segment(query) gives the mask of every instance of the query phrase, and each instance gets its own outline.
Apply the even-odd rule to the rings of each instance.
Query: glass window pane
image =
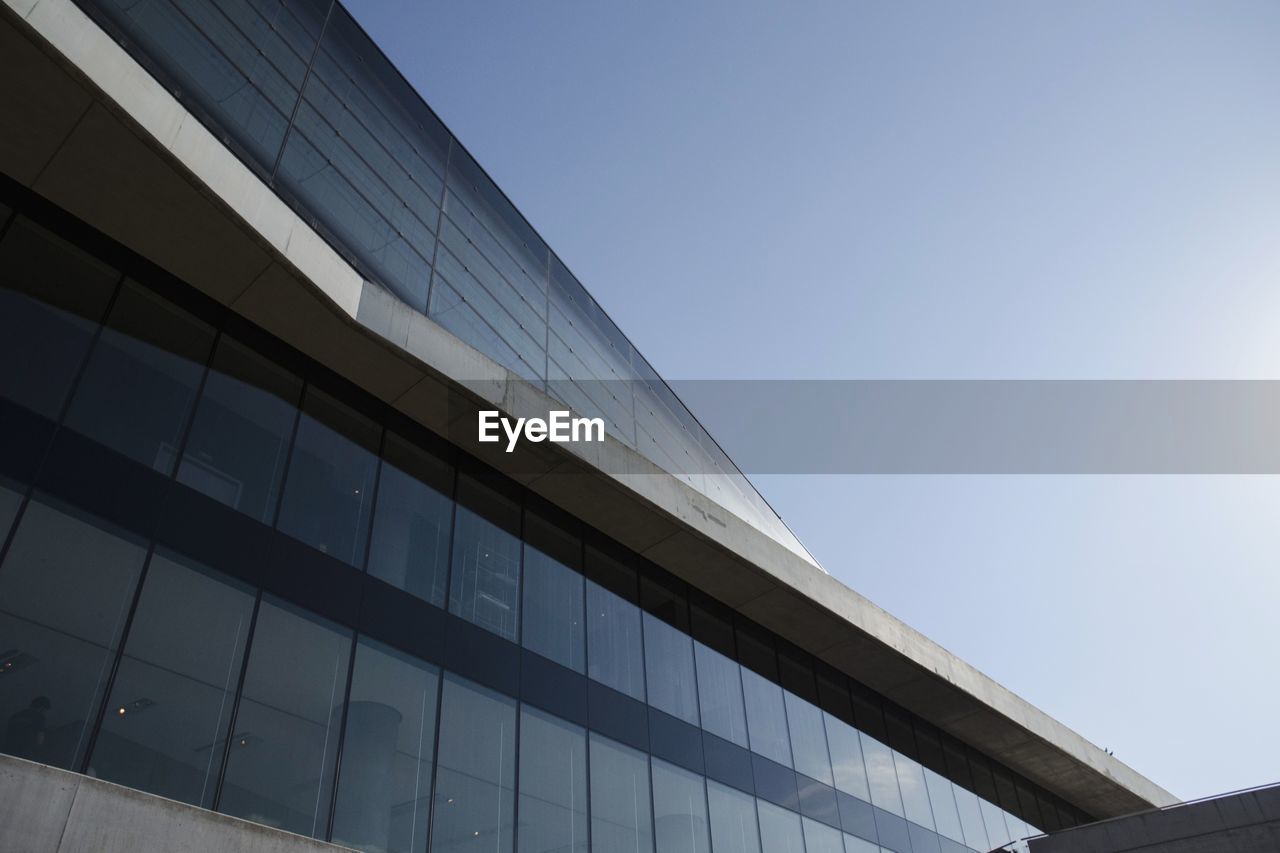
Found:
[[[277,506],[280,483],[296,417],[302,381],[234,339],[224,336],[219,340],[176,477],[179,481],[266,524],[272,523]]]
[[[952,792],[953,786],[951,782],[930,769],[924,768],[925,778],[937,830],[940,834],[964,844],[964,836],[957,808],[956,800]]]
[[[339,730],[351,643],[350,631],[265,596],[256,620],[238,713],[234,725],[219,807],[222,812],[308,836],[322,837],[326,831]]]
[[[757,800],[762,849],[768,853],[805,853],[803,833],[800,815],[764,800]]]
[[[511,850],[513,840],[516,704],[514,700],[450,674],[446,674],[442,699],[434,825],[432,829],[431,850],[441,853],[499,853]]]
[[[439,669],[363,637],[357,647],[348,708],[334,817],[332,841],[367,851],[407,853],[424,849],[428,834]]]
[[[187,420],[214,338],[214,328],[134,282],[125,282],[89,359],[67,414],[67,425],[112,449],[166,474],[172,473]]]
[[[379,429],[372,421],[310,385],[306,392],[289,465],[278,525],[280,530],[335,558],[358,567],[362,566],[369,522]]]
[[[823,714],[833,768],[835,787],[864,801],[870,802],[870,796],[859,734],[852,726],[829,714]]]
[[[823,714],[816,706],[789,692],[784,691],[788,725],[796,770],[828,785],[833,785],[832,769],[824,727]]]
[[[712,842],[715,853],[761,853],[755,798],[747,794],[712,780],[708,780],[708,794]]]
[[[1005,819],[1004,812],[997,806],[980,797],[979,802],[987,835],[993,848],[1003,846],[1013,840],[1013,835],[1008,828]]]
[[[519,610],[518,592],[521,552],[519,537],[520,509],[514,502],[464,475],[458,477],[458,504],[456,509],[449,611],[510,641],[517,641]]]
[[[922,767],[919,763],[895,751],[893,755],[906,818],[931,830],[935,827]]]
[[[0,475],[0,546],[5,541],[21,505],[24,491],[18,483]]]
[[[782,688],[750,669],[741,667],[751,750],[787,766],[792,766],[792,760]]]
[[[871,842],[849,834],[844,834],[844,853],[881,853],[882,849],[877,845]]]
[[[146,545],[105,523],[44,502],[38,495],[31,499],[0,568],[0,628],[3,677],[0,687],[0,720],[5,721],[4,752],[65,769],[78,770],[146,553]]]
[[[652,762],[653,788],[653,805],[657,852],[662,853],[710,853],[710,845],[706,795],[703,777],[655,758]]]
[[[588,850],[586,770],[586,735],[584,729],[524,705],[521,711],[519,791],[519,818],[518,848],[521,853],[584,853]]]
[[[953,789],[962,825],[964,837],[963,841],[968,846],[977,850],[988,850],[995,846],[988,836],[983,821],[978,795],[956,784]]]
[[[393,433],[388,432],[379,477],[368,566],[370,574],[439,607],[444,607],[447,585],[449,548],[453,515],[453,468]]]
[[[806,848],[806,853],[844,853],[842,836],[840,831],[831,827],[809,818],[803,818],[803,831]]]
[[[892,751],[889,747],[864,733],[860,733],[863,754],[865,761],[872,804],[901,817],[904,813]]]
[[[256,593],[245,585],[174,554],[156,552],[150,563],[90,764],[90,774],[117,783],[206,808],[212,807],[214,794]]]
[[[586,584],[588,651],[588,676],[593,679],[642,701],[645,697],[640,609],[635,605],[589,580]]]
[[[578,568],[581,564],[581,541],[527,511],[525,526],[522,644],[527,648],[580,673],[585,671],[584,579]]]
[[[746,718],[743,700],[740,667],[735,661],[701,643],[694,642],[702,727],[708,731],[743,747],[748,747]]]
[[[173,471],[181,439],[214,340],[214,329],[161,297],[129,280],[121,290],[87,364],[66,417],[67,425],[116,451],[167,474]]]
[[[590,776],[592,853],[653,853],[650,797],[649,760],[646,754],[592,733],[590,737]]]
[[[0,247],[0,396],[50,419],[58,419],[75,377],[117,283],[120,274],[23,217],[18,217],[11,225]]]
[[[643,615],[644,644],[647,672],[647,696],[651,705],[696,726],[699,722],[692,638],[646,611]]]

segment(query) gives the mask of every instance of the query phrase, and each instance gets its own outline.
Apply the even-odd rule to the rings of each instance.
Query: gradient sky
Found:
[[[360,21],[660,372],[671,378],[1280,378],[1280,4],[1269,2],[982,3],[509,0],[347,0]],[[764,476],[755,483],[832,574],[1184,799],[1280,780],[1280,479],[1269,477],[935,477]]]

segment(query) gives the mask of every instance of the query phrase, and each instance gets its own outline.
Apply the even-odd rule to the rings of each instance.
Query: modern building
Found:
[[[940,853],[993,850],[1027,837],[1174,802],[1174,797],[826,574],[558,258],[339,4],[330,0],[2,0],[0,27],[0,663],[0,849],[323,849],[315,840],[377,851]],[[515,454],[475,440],[477,410],[540,414],[559,406],[606,421],[604,444],[523,444]]]

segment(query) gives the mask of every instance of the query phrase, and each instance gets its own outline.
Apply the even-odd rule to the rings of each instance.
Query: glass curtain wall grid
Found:
[[[1088,816],[712,600],[428,434],[278,341],[4,180],[0,206],[0,716],[4,751],[307,835],[370,850],[601,851],[984,851],[1025,836],[1085,821]]]
[[[76,0],[97,21],[363,275],[516,374],[583,415],[603,418],[611,435],[809,561],[817,563],[689,411],[337,0]]]

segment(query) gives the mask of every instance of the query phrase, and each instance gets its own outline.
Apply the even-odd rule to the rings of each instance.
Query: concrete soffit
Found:
[[[1088,812],[1103,818],[1175,802],[1176,798],[747,523],[612,438],[588,451],[527,443],[515,454],[460,439],[471,431],[449,427],[493,406],[515,416],[546,413],[550,398],[361,276],[300,217],[70,0],[0,0],[0,111],[8,130],[0,136],[0,170],[122,243],[603,532]]]

